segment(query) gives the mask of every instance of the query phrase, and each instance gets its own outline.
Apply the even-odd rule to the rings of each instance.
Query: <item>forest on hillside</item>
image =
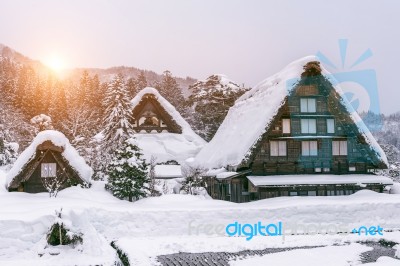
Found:
[[[81,72],[79,79],[73,78],[60,79],[52,71],[39,71],[30,64],[21,63],[3,55],[0,59],[0,165],[10,164],[14,161],[19,152],[23,151],[38,132],[44,129],[55,129],[65,134],[72,144],[95,170],[104,170],[100,162],[107,161],[107,157],[111,157],[111,151],[120,143],[120,139],[126,138],[133,133],[129,125],[131,111],[130,102],[140,90],[148,86],[156,88],[181,114],[190,124],[196,133],[208,141],[212,138],[230,108],[238,97],[248,89],[238,85],[221,75],[212,75],[204,81],[196,81],[187,88],[182,88],[170,71],[164,70],[161,81],[148,81],[145,72],[141,70],[136,77],[127,77],[120,73],[105,78],[87,70]],[[188,97],[184,97],[183,89],[191,93]],[[100,133],[103,137],[100,142],[97,137]],[[117,129],[116,125],[122,125],[121,128]]]

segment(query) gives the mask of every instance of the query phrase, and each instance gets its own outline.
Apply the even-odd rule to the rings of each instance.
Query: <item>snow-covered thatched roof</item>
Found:
[[[303,66],[310,61],[318,61],[318,58],[314,56],[308,56],[291,63],[278,73],[266,79],[240,97],[230,109],[225,119],[213,138],[198,154],[195,159],[195,164],[209,169],[229,166],[238,166],[246,157],[259,139],[266,131],[281,107],[285,103],[285,99],[294,88],[292,80],[298,80],[303,72]],[[359,132],[364,136],[366,141],[377,156],[381,161],[387,164],[386,155],[376,141],[357,113],[343,95],[343,92],[339,86],[333,86],[341,97],[342,103],[350,114],[351,118],[358,127]],[[331,77],[330,73],[321,66],[323,75]]]
[[[155,156],[158,163],[174,160],[180,163],[187,159],[187,158],[194,157],[206,143],[203,139],[194,132],[190,126],[175,108],[163,97],[159,93],[155,88],[146,87],[137,94],[131,101],[134,110],[140,103],[144,95],[149,94],[153,94],[163,109],[167,112],[182,130],[182,134],[165,132],[159,133],[140,133],[134,134],[142,151],[146,160],[150,160],[151,156]]]
[[[24,168],[36,155],[37,147],[47,141],[49,141],[56,146],[62,148],[63,152],[61,154],[68,162],[71,167],[76,171],[81,179],[86,182],[90,183],[93,172],[92,168],[87,165],[83,157],[81,157],[77,151],[70,143],[63,133],[53,130],[47,130],[41,132],[34,138],[32,142],[20,155],[6,176],[7,187],[9,186],[15,177],[19,175]]]

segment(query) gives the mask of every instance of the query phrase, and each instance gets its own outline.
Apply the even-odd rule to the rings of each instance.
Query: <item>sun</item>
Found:
[[[65,67],[65,61],[61,56],[57,55],[52,55],[46,60],[45,64],[54,71],[57,72],[58,72],[62,71]]]

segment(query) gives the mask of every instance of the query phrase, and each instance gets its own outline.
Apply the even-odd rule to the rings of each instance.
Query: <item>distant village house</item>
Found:
[[[39,133],[28,147],[20,155],[7,175],[7,189],[10,191],[16,191],[32,193],[44,192],[48,192],[49,186],[56,186],[59,190],[80,184],[86,186],[90,184],[93,171],[86,163],[84,159],[71,145],[66,137],[60,132],[52,130],[47,130]]]

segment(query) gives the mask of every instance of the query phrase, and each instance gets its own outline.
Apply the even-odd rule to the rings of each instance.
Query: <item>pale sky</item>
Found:
[[[103,68],[122,65],[151,70],[161,73],[167,69],[177,76],[204,79],[213,73],[223,73],[236,82],[252,86],[278,71],[293,60],[309,55],[314,55],[319,51],[340,67],[339,71],[349,71],[349,66],[369,48],[374,56],[350,70],[375,69],[377,77],[381,109],[384,113],[400,112],[398,70],[400,39],[400,0],[370,1],[360,0],[354,1],[342,0],[332,1],[310,0],[294,1],[241,0],[145,0],[141,1],[125,0],[0,0],[0,42],[31,58],[45,61],[54,55],[61,57],[66,67],[98,67]],[[348,39],[346,64],[342,69],[338,39]]]

